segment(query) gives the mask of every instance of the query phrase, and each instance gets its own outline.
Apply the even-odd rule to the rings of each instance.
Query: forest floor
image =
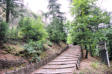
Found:
[[[104,74],[104,72],[106,72],[109,68],[108,69],[107,65],[103,64],[98,57],[91,57],[89,53],[88,58],[89,59],[84,59],[86,58],[82,59],[82,60],[80,64],[80,69],[75,71],[75,73],[73,74]],[[84,52],[85,52],[85,51],[84,50]],[[111,68],[111,70],[112,70],[112,69]]]

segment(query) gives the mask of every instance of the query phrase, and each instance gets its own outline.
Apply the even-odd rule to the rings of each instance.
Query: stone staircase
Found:
[[[50,62],[46,65],[37,70],[32,73],[33,74],[73,74],[76,69],[79,69],[80,66],[81,52],[80,46],[76,46],[70,45],[68,50],[67,50],[60,55],[56,58]]]

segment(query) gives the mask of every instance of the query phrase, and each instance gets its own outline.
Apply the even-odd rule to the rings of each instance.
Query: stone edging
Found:
[[[19,65],[26,63],[24,61],[20,60],[15,60],[17,61],[11,60],[10,61],[6,59],[7,60],[4,60],[0,59],[0,69],[5,69],[16,66],[21,66]]]
[[[39,62],[27,65],[24,67],[23,67],[20,69],[9,72],[5,72],[5,74],[30,74],[37,69],[38,69],[42,66],[47,64],[48,63],[52,60],[54,59],[62,53],[69,48],[68,44],[63,50],[62,48],[62,51],[57,54],[54,54],[43,60],[42,60]]]

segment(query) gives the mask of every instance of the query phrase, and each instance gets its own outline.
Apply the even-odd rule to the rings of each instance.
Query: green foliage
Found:
[[[7,33],[8,39],[12,40],[16,40],[19,39],[18,32],[18,28],[14,27],[13,28],[8,30],[8,35]]]
[[[48,35],[44,27],[44,23],[42,22],[41,17],[38,17],[36,20],[32,18],[25,18],[21,20],[19,24],[20,24],[20,29],[19,33],[23,39],[27,40],[40,41],[45,41],[45,40],[48,36]]]
[[[27,57],[32,57],[32,60],[30,61],[34,61],[38,60],[39,62],[39,56],[42,52],[44,50],[43,43],[39,41],[33,42],[35,41],[30,41],[29,43],[24,45],[24,56]]]
[[[47,41],[48,46],[52,46],[53,45],[51,41]]]
[[[101,35],[100,40],[101,38],[104,42],[105,40],[107,44],[107,48],[109,52],[110,59],[112,59],[112,28],[103,28],[105,29],[101,29],[100,32],[100,37]]]
[[[51,14],[52,18],[53,18],[58,17],[63,19],[62,15],[64,14],[61,12],[60,13],[60,8],[61,4],[58,3],[57,0],[49,0],[48,10],[49,9],[48,15],[50,16]],[[53,20],[54,19],[52,19],[52,20]],[[60,21],[61,21],[61,20],[60,19]]]
[[[1,22],[0,25],[0,42],[2,42],[7,39],[6,35],[8,31],[8,24],[5,22]]]
[[[92,52],[95,56],[97,52],[98,54],[98,47],[97,49],[98,42],[104,40],[102,41],[107,40],[106,36],[103,32],[102,34],[102,30],[99,29],[99,24],[103,23],[105,24],[109,24],[110,20],[110,17],[108,13],[104,11],[103,11],[98,7],[97,7],[95,3],[96,3],[96,0],[73,0],[72,6],[73,4],[73,6],[71,10],[73,15],[75,15],[75,18],[71,24],[67,24],[69,25],[69,33],[67,38],[68,42],[67,40],[68,43],[72,43],[76,42],[77,43],[84,47],[84,46],[88,47],[86,49],[90,51],[92,51]]]
[[[27,44],[25,44],[24,49],[25,49],[24,52],[24,56],[28,57],[32,57],[32,60],[29,61],[34,61],[38,60],[39,62],[39,55],[40,55],[42,51],[44,51],[43,43],[45,42],[48,37],[48,35],[44,27],[44,23],[42,22],[41,17],[36,18],[38,19],[28,18],[27,17],[22,19],[21,19],[19,23],[20,24],[19,28],[19,32],[18,33],[19,37],[20,37],[29,43]]]
[[[62,24],[59,23],[55,24],[57,23],[53,23],[53,25],[49,25],[47,28],[48,33],[49,35],[49,39],[54,42],[59,43],[61,41],[65,41],[66,37],[66,35],[64,31],[62,30],[64,29],[60,29],[60,25]]]
[[[54,42],[59,43],[61,41],[66,41],[66,35],[64,29],[64,25],[63,20],[64,22],[63,12],[60,11],[60,4],[56,1],[58,0],[49,0],[49,5],[48,6],[49,10],[48,15],[50,18],[51,19],[52,19],[50,22],[50,23],[47,28],[48,33],[49,35],[49,39]]]
[[[6,3],[6,8],[3,9],[5,9],[6,17],[6,21],[8,24],[10,20],[9,16],[10,18],[10,13],[13,17],[17,17],[19,15],[19,11],[17,11],[20,10],[20,7],[23,6],[23,5],[20,0],[4,0],[5,5]],[[18,8],[18,10],[16,9]]]

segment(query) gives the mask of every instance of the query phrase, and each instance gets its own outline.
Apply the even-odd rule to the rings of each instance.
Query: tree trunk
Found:
[[[85,45],[86,53],[85,58],[88,58],[88,52],[87,45]]]
[[[0,49],[2,49],[3,45],[3,41],[0,40]]]
[[[81,45],[81,56],[83,59],[83,50]]]
[[[89,45],[90,53],[91,57],[93,57],[93,55],[91,45]]]
[[[10,9],[10,0],[6,0],[6,22],[9,23],[9,19]]]
[[[88,58],[88,50],[86,50],[86,53],[85,58]]]

